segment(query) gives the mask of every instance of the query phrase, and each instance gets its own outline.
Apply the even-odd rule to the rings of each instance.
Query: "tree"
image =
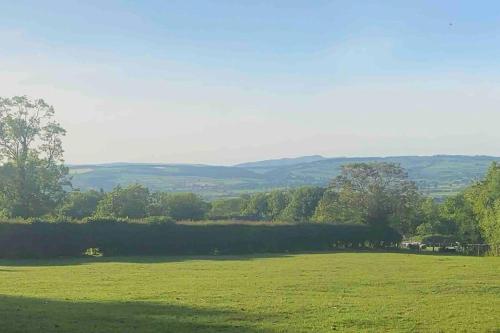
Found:
[[[424,200],[419,210],[419,216],[422,223],[417,229],[418,233],[422,235],[425,234],[436,233],[452,235],[457,239],[463,242],[470,243],[479,243],[485,241],[491,244],[500,244],[500,165],[493,162],[484,179],[473,184],[457,195],[447,198],[439,208],[431,199]]]
[[[268,215],[271,220],[279,220],[285,209],[289,204],[291,199],[291,195],[290,191],[275,190],[270,192],[267,198],[268,204]]]
[[[473,205],[466,191],[450,197],[446,199],[440,208],[440,214],[443,219],[453,222],[456,226],[456,236],[460,241],[468,243],[482,243],[482,238],[480,230],[479,223],[477,216],[474,214]]]
[[[474,212],[479,222],[479,226],[484,239],[491,244],[500,244],[500,164],[494,162],[489,169],[484,180],[472,186],[464,192],[472,203]]]
[[[25,96],[18,96],[10,98],[0,98],[0,192],[1,204],[8,215],[25,217],[38,216],[51,212],[62,200],[65,194],[64,187],[70,185],[68,177],[68,170],[63,164],[63,157],[62,138],[66,132],[54,118],[54,108],[41,99],[32,100]]]
[[[104,193],[93,190],[82,192],[76,191],[69,193],[65,201],[61,207],[59,211],[60,215],[69,217],[77,219],[81,219],[85,217],[89,217],[95,214],[98,205],[100,201],[104,197]]]
[[[203,219],[210,208],[210,205],[204,201],[197,195],[193,193],[174,193],[167,196],[168,212],[171,217],[176,220],[199,220]]]
[[[237,218],[241,217],[241,212],[244,207],[246,203],[245,199],[240,197],[241,198],[218,199],[211,202],[211,208],[208,214],[210,219],[226,219]]]
[[[159,192],[152,195],[148,210],[149,216],[168,216],[176,220],[199,220],[204,218],[210,209],[210,205],[194,193],[169,193]]]
[[[143,186],[138,184],[134,184],[123,188],[119,186],[115,187],[111,192],[106,193],[102,200],[101,199],[96,209],[96,215],[102,217],[136,218],[142,218],[146,217],[149,203],[149,190]]]
[[[500,244],[500,200],[496,200],[493,206],[487,211],[485,215],[482,219],[480,225],[482,229],[485,238],[489,244],[493,244],[498,245]]]
[[[146,210],[147,216],[166,216],[170,217],[169,212],[168,202],[168,198],[169,194],[164,192],[155,192],[150,195],[148,204]]]
[[[339,196],[337,192],[330,189],[326,189],[315,210],[313,218],[314,222],[327,222],[327,223],[344,221],[348,220],[355,224],[354,220],[360,220],[352,217],[354,216],[351,214],[347,217],[339,216],[340,212],[346,212],[347,210],[342,209],[338,206],[340,202],[338,199]]]
[[[251,220],[257,220],[255,221],[263,220],[267,220],[269,217],[267,194],[265,193],[257,193],[251,195],[250,199],[247,201],[245,206],[242,211],[242,215]]]
[[[314,187],[305,186],[296,189],[292,191],[291,198],[289,203],[282,213],[280,219],[284,221],[303,222],[309,222],[313,216],[319,201],[322,197],[324,192],[324,188],[318,187]]]
[[[376,226],[394,225],[401,233],[411,234],[416,226],[415,217],[417,209],[414,205],[419,202],[420,195],[414,182],[410,181],[404,169],[398,165],[391,163],[355,163],[342,166],[341,174],[334,179],[327,190],[326,199],[329,203],[321,203],[321,211],[329,213],[325,216],[333,222],[344,223],[361,223]],[[325,218],[317,215],[316,218]]]
[[[416,228],[416,232],[421,236],[434,235],[438,234],[443,235],[452,235],[456,236],[458,231],[458,225],[451,219],[447,218],[444,212],[444,205],[437,204],[433,198],[428,197],[422,200],[421,199],[418,209],[418,217],[420,225]]]

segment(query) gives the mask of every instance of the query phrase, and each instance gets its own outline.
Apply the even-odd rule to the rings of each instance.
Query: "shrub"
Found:
[[[90,217],[84,218],[82,221],[85,223],[106,223],[123,222],[127,222],[130,220],[127,218],[121,218],[106,216],[92,216]]]
[[[104,255],[157,255],[212,254],[216,252],[222,254],[240,254],[249,253],[328,250],[333,248],[358,247],[366,246],[381,247],[393,246],[400,242],[401,236],[391,228],[375,228],[363,225],[299,224],[227,224],[223,225],[215,224],[135,223],[135,222],[99,219],[89,219],[89,223],[33,223],[29,224],[11,223],[0,223],[0,257],[8,258],[33,257],[81,256],[88,248],[99,248]]]
[[[167,216],[149,216],[140,220],[142,221],[140,222],[147,223],[153,223],[162,224],[171,223],[175,223],[175,222],[171,217]]]

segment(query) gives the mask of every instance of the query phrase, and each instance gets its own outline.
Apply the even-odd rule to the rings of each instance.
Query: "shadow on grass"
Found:
[[[124,332],[240,332],[244,333],[263,332],[272,332],[271,330],[256,326],[258,323],[269,318],[262,316],[257,316],[242,310],[241,312],[189,307],[181,305],[139,302],[79,302],[43,299],[13,296],[0,295],[0,331],[5,332]]]
[[[118,256],[114,257],[98,256],[94,257],[90,256],[86,256],[71,258],[30,259],[0,259],[0,266],[66,266],[87,264],[94,263],[128,263],[149,264],[164,263],[181,262],[198,260],[217,261],[245,261],[272,258],[288,258],[296,255],[307,254],[322,254],[369,253],[374,254],[378,253],[382,254],[387,253],[397,254],[435,256],[461,256],[460,254],[452,253],[424,251],[414,251],[403,249],[338,249],[329,251],[303,251],[280,253],[267,253],[232,255],[185,255],[171,256],[167,255],[163,256]]]
[[[28,259],[0,259],[0,266],[68,266],[95,263],[131,263],[146,264],[167,263],[191,261],[201,260],[212,261],[245,261],[269,258],[290,257],[292,253],[269,253],[265,254],[230,255],[204,255],[154,256],[112,256],[108,257],[104,256],[86,256],[71,258]]]

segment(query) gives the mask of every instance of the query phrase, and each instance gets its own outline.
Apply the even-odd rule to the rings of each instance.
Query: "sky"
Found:
[[[56,108],[56,117],[68,133],[64,140],[66,162],[71,164],[118,162],[197,163],[226,165],[255,160],[318,154],[331,157],[455,154],[500,156],[500,2],[483,0],[375,1],[268,0],[168,1],[44,1],[0,0],[0,97],[24,95],[44,99]]]

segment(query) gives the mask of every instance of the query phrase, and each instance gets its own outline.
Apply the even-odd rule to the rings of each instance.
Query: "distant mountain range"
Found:
[[[245,163],[232,166],[222,166],[183,164],[147,164],[119,163],[88,165],[71,165],[70,170],[74,187],[82,189],[100,189],[109,190],[118,185],[125,185],[133,183],[140,183],[155,191],[190,192],[197,193],[209,199],[236,196],[241,194],[280,188],[291,188],[304,185],[326,185],[338,174],[342,165],[357,162],[391,162],[398,163],[407,170],[411,179],[415,181],[424,193],[437,197],[443,197],[458,192],[475,180],[482,178],[489,165],[494,161],[500,162],[500,157],[448,155],[424,156],[364,157],[350,157],[328,158],[317,155],[294,158],[287,158]]]
[[[328,159],[320,155],[312,155],[310,156],[305,156],[293,158],[286,158],[266,160],[253,162],[249,162],[235,165],[237,167],[251,168],[254,167],[277,167],[295,165],[299,164],[306,163],[314,162],[326,159]]]

